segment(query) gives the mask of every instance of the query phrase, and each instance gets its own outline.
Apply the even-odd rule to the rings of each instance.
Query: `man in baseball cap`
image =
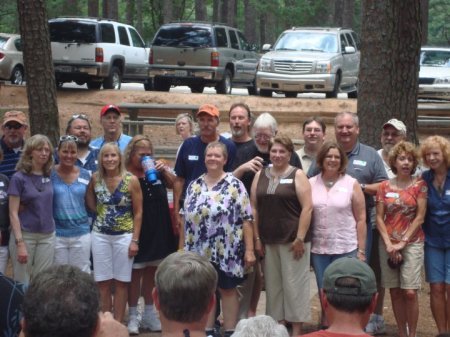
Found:
[[[327,316],[330,325],[328,329],[318,331],[305,335],[310,337],[314,336],[327,337],[335,336],[339,334],[343,336],[349,334],[360,337],[366,337],[371,336],[364,333],[364,329],[376,304],[377,296],[377,287],[374,273],[370,267],[365,263],[355,258],[349,257],[343,257],[336,260],[327,267],[324,273],[323,282],[323,288],[321,296],[325,312]]]
[[[104,106],[101,110],[100,115],[100,119],[104,132],[103,136],[101,136],[91,141],[91,146],[100,149],[105,143],[112,142],[116,142],[122,152],[123,152],[128,144],[132,137],[129,136],[122,133],[122,120],[121,113],[119,109],[116,105],[109,104]]]

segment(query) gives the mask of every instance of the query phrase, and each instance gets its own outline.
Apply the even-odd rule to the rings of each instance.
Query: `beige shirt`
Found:
[[[305,173],[305,175],[308,171],[314,159],[315,158],[305,153],[304,148],[303,146],[302,148],[296,151],[297,155],[298,155],[302,165],[302,168]]]

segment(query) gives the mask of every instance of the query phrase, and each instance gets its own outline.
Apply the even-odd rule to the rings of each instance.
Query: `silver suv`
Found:
[[[247,87],[250,94],[257,94],[255,80],[258,61],[260,57],[253,47],[248,44],[243,34],[237,29],[219,24],[188,22],[172,23],[162,25],[157,32],[151,45],[150,70],[150,75],[153,79],[154,89],[158,91],[168,91],[170,87],[180,85],[189,86],[193,93],[202,93],[205,86],[214,87],[219,94],[231,94],[231,87]]]
[[[269,51],[261,57],[257,75],[257,84],[261,96],[271,97],[272,92],[284,93],[286,97],[296,97],[297,93],[308,92],[314,92],[325,93],[327,98],[335,98],[339,92],[347,92],[350,98],[357,98],[357,86],[360,60],[359,43],[357,35],[352,30],[339,28],[303,28],[295,27],[282,33],[272,48],[268,45],[263,45],[263,51]]]
[[[122,82],[143,82],[146,90],[152,89],[148,74],[149,58],[149,49],[145,45],[141,37],[135,28],[129,25],[119,23],[111,20],[88,18],[81,18],[64,17],[49,20],[50,36],[56,81],[60,86],[65,82],[74,81],[81,86],[86,83],[89,89],[98,89],[103,85],[103,89],[120,89]]]

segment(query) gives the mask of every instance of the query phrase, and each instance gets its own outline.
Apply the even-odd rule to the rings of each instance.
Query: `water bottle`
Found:
[[[158,179],[158,173],[155,167],[155,163],[152,157],[150,156],[143,156],[141,159],[141,164],[143,168],[145,175],[146,179],[151,183],[155,183]]]

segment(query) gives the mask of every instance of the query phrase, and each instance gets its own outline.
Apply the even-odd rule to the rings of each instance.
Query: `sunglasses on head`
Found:
[[[78,138],[76,136],[68,135],[64,135],[66,136],[61,136],[59,139],[59,144],[63,144],[61,143],[69,141],[78,142]]]
[[[89,119],[87,115],[83,114],[75,114],[73,115],[72,115],[69,121],[69,123],[76,119],[81,119],[85,120],[89,122]]]

